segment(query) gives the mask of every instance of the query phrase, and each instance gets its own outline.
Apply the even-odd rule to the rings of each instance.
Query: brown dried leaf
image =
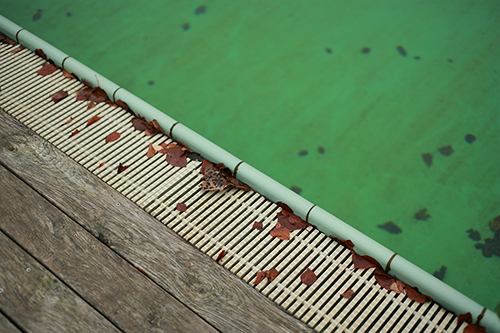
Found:
[[[70,138],[74,136],[80,132],[77,128],[71,135],[70,133]]]
[[[25,47],[21,45],[19,45],[19,47],[11,51],[12,54],[15,54],[19,52],[24,49],[25,49]]]
[[[187,209],[187,208],[186,204],[182,203],[177,203],[176,208],[177,210],[181,212],[185,212]]]
[[[459,315],[457,319],[457,326],[459,326],[464,322],[471,324],[472,322],[472,316],[470,312],[467,313]]]
[[[204,159],[200,171],[201,174],[205,175],[206,170],[209,170],[218,171],[214,164],[208,160]]]
[[[307,222],[303,221],[301,218],[286,210],[282,209],[278,214],[277,212],[278,221],[274,229],[270,233],[271,236],[283,240],[289,240],[290,238],[289,232],[296,230],[304,229],[311,225]]]
[[[302,283],[306,284],[307,286],[311,286],[316,280],[317,278],[314,272],[308,268],[307,268],[305,272],[302,274],[300,278]]]
[[[354,262],[354,267],[358,269],[364,269],[373,267],[377,267],[383,270],[382,266],[378,262],[377,260],[367,255],[361,256],[355,253],[353,253],[352,258],[353,264]]]
[[[87,110],[91,109],[91,108],[95,107],[96,104],[92,101],[89,101],[87,108]]]
[[[254,281],[254,285],[257,285],[264,280],[264,279],[267,275],[267,272],[269,271],[261,271],[257,273],[256,280]]]
[[[279,272],[274,268],[269,271],[267,271],[266,275],[269,281],[273,281],[279,274]]]
[[[120,133],[116,132],[116,131],[112,133],[107,136],[105,140],[106,143],[113,142],[119,139],[121,135],[120,134]]]
[[[179,157],[172,157],[169,155],[166,156],[166,161],[170,164],[176,167],[186,167],[187,163],[187,159],[185,155],[183,155]]]
[[[122,163],[119,163],[118,170],[117,168],[117,173],[120,173],[127,169],[129,166],[123,166]]]
[[[100,117],[96,115],[96,116],[91,117],[88,121],[86,125],[86,127],[87,127],[92,124],[98,121],[99,119],[100,121]]]
[[[419,303],[425,303],[426,299],[427,296],[420,293],[415,289],[411,287],[408,285],[405,286],[406,295],[411,299]]]
[[[216,262],[220,262],[224,256],[226,252],[225,250],[222,250],[219,254],[216,260]]]
[[[39,56],[45,60],[47,60],[47,56],[46,55],[43,51],[42,49],[35,49],[35,53]]]
[[[94,172],[105,164],[104,162],[103,162],[99,164],[92,172]]]
[[[347,299],[351,299],[354,294],[354,291],[351,289],[346,290],[343,294],[342,292],[341,296]]]
[[[184,154],[184,152],[183,147],[180,146],[175,143],[170,143],[166,148],[166,154],[172,157],[179,157]]]
[[[336,237],[330,236],[329,237],[338,243],[343,245],[349,249],[352,250],[354,247],[355,246],[351,240],[343,240]]]
[[[153,157],[155,155],[156,151],[153,147],[152,143],[149,143],[148,151],[146,155],[149,158]]]
[[[63,124],[63,125],[68,124],[73,120],[73,117],[71,117],[64,123]]]
[[[255,221],[253,224],[252,229],[262,230],[263,226],[263,224],[264,223]]]
[[[475,324],[470,324],[464,328],[463,333],[482,333],[486,332],[486,331],[485,327]]]
[[[102,88],[98,87],[94,88],[93,88],[91,93],[89,96],[89,100],[94,102],[97,103],[103,102],[109,99],[106,93]]]
[[[64,77],[72,79],[75,79],[75,76],[67,71],[68,70],[63,69],[62,72]]]
[[[62,100],[68,96],[68,92],[63,90],[60,90],[60,91],[51,96],[54,103],[57,103]]]
[[[227,188],[228,186],[227,182],[223,176],[218,172],[211,169],[207,169],[204,174],[204,178],[201,185],[200,184],[200,188],[206,191],[217,191],[217,190],[221,191]]]
[[[37,74],[41,76],[46,76],[51,74],[55,72],[58,68],[58,67],[52,64],[48,63],[44,63],[43,65],[42,63],[42,68],[37,71]]]

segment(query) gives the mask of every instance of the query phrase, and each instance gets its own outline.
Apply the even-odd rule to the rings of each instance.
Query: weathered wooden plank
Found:
[[[64,214],[45,199],[0,165],[0,218],[0,229],[15,241],[75,291],[92,306],[114,323],[120,330],[135,332],[143,331],[154,332],[217,332],[193,312],[162,289]]]
[[[54,275],[0,231],[0,281],[3,291],[0,296],[0,308],[25,331],[35,332],[120,332],[114,325],[84,301]]]
[[[3,112],[0,112],[0,161],[30,185],[94,235],[106,240],[111,248],[134,265],[144,270],[149,277],[218,329],[224,332],[313,332],[310,328],[286,313],[269,300],[182,239],[172,231],[67,157],[57,149]]]
[[[21,332],[12,322],[1,313],[0,314],[0,333],[16,333]]]

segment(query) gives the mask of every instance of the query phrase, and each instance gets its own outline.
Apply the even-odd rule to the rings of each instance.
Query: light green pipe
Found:
[[[319,207],[314,205],[282,185],[188,128],[163,113],[84,65],[0,15],[0,31],[16,41],[18,37],[20,43],[32,50],[41,48],[50,59],[56,64],[75,74],[93,86],[99,86],[106,91],[109,97],[113,100],[121,99],[129,105],[131,109],[145,117],[149,120],[156,119],[166,133],[172,131],[173,137],[208,159],[217,163],[223,163],[233,170],[238,166],[237,177],[257,191],[271,200],[284,202],[290,206],[298,216],[306,219],[325,233],[343,239],[351,239],[356,246],[355,250],[362,254],[367,254],[378,260],[384,267],[393,253],[386,248]],[[391,264],[391,273],[407,283],[415,286],[457,314],[471,312],[475,318],[484,309],[480,305],[399,256],[395,256]],[[487,327],[488,332],[500,333],[500,319],[488,309],[480,324]]]

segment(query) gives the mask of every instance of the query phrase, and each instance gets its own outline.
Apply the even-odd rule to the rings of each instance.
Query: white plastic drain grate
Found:
[[[355,269],[348,249],[312,227],[291,233],[291,240],[284,241],[271,237],[269,233],[276,224],[279,207],[254,191],[231,190],[222,192],[205,192],[199,188],[202,176],[200,172],[201,162],[189,159],[186,168],[174,167],[166,162],[164,155],[158,154],[151,158],[145,157],[149,143],[157,144],[173,142],[160,133],[150,137],[134,129],[130,121],[132,115],[120,108],[101,103],[88,110],[86,101],[76,101],[76,92],[86,86],[76,80],[65,78],[59,70],[47,76],[41,76],[36,73],[45,61],[27,49],[12,54],[18,46],[0,45],[0,108],[14,117],[141,207],[209,256],[215,259],[222,250],[226,252],[221,264],[248,284],[253,285],[257,272],[274,268],[280,273],[272,282],[262,281],[255,288],[293,315],[319,332],[462,332],[465,325],[457,327],[457,317],[433,302],[418,303],[401,294],[386,290],[376,283],[373,273],[374,269]],[[299,276],[308,268],[315,272],[318,280],[309,287],[302,283]],[[69,96],[58,103],[52,101],[51,96],[61,90],[69,91]],[[118,141],[105,143],[106,136],[115,131],[122,135]],[[176,203],[185,203],[189,209],[181,214],[176,208]],[[356,294],[349,300],[340,295],[351,288]],[[88,127],[84,127],[88,120],[97,115],[102,119]],[[263,230],[251,229],[254,221],[263,222]],[[121,173],[116,172],[119,162],[130,167]],[[70,138],[74,130],[81,130],[78,134]],[[63,124],[72,117],[71,123]]]

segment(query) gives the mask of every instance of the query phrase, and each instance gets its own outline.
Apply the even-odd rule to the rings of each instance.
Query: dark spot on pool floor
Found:
[[[195,15],[200,15],[206,13],[207,7],[205,5],[201,5],[197,7],[194,12]]]
[[[324,154],[325,150],[324,147],[320,146],[319,148],[318,146],[318,151],[320,154]]]
[[[469,229],[469,230],[465,231],[470,235],[468,235],[472,240],[477,241],[481,240],[481,236],[478,230]]]
[[[442,265],[439,271],[435,271],[433,274],[433,276],[434,276],[440,280],[442,280],[444,279],[447,267],[443,265]]]
[[[476,136],[472,134],[466,134],[465,137],[465,141],[471,144],[472,143],[476,140]]]
[[[151,80],[149,82],[148,80],[148,85],[154,85],[155,83],[155,81]]]
[[[432,159],[433,157],[431,153],[424,153],[423,155],[422,153],[422,158],[425,163],[429,168],[432,164]]]
[[[182,31],[188,31],[190,29],[190,25],[187,21],[187,23],[185,23],[180,27],[184,30]]]
[[[396,49],[401,56],[406,57],[407,55],[407,51],[400,45],[399,44],[396,48]]]
[[[42,15],[41,13],[44,11],[42,9],[38,9],[37,11],[38,12],[34,14],[32,18],[33,21],[36,21],[40,19]]]
[[[380,225],[377,225],[377,227],[385,230],[392,234],[398,234],[402,232],[401,228],[391,221],[390,221]]]
[[[326,53],[331,54],[332,54],[332,49],[330,48],[325,48]]]
[[[371,49],[369,47],[365,47],[361,49],[361,53],[363,54],[367,54],[371,52]]]
[[[67,17],[71,17],[72,15],[72,13],[71,12],[67,12],[66,15]]]
[[[303,190],[299,187],[297,186],[293,186],[292,185],[291,190],[300,195],[300,194],[302,191]]]
[[[422,208],[424,209],[420,209],[417,213],[415,213],[414,217],[418,220],[426,220],[431,217],[428,213],[427,215],[427,208]]]
[[[442,155],[447,156],[451,155],[454,151],[452,147],[450,146],[452,145],[447,145],[449,146],[446,146],[439,148],[439,151]]]
[[[304,156],[308,155],[308,151],[306,150],[302,150],[299,152],[299,156]]]

